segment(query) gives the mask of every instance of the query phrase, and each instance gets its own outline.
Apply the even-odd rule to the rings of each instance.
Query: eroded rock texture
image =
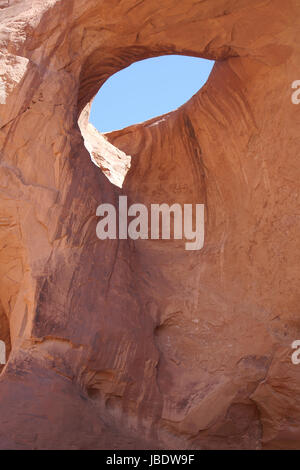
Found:
[[[300,367],[291,363],[291,342],[300,338],[299,303],[300,162],[299,143],[300,107],[291,103],[292,82],[300,78],[299,66],[300,0],[212,0],[206,1],[148,0],[1,0],[0,5],[0,141],[0,337],[6,341],[9,359],[0,377],[0,448],[141,449],[145,448],[238,449],[298,448],[300,443]],[[217,60],[207,84],[182,108],[163,117],[106,136],[108,141],[98,142],[99,162],[109,161],[109,152],[120,165],[104,166],[108,176],[130,167],[122,189],[112,184],[90,160],[77,121],[101,85],[112,74],[136,60],[175,52]],[[206,203],[206,239],[203,251],[186,252],[182,241],[99,241],[96,236],[96,208],[100,203],[117,201],[119,194],[127,194],[130,202]],[[84,135],[88,119],[80,119]]]

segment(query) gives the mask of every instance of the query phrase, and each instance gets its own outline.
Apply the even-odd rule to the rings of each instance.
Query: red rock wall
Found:
[[[296,0],[265,0],[158,1],[136,2],[132,0],[101,2],[94,0],[10,0],[10,7],[0,3],[0,146],[0,323],[2,339],[6,341],[9,359],[0,376],[0,448],[142,449],[299,448],[300,435],[300,368],[291,363],[291,342],[300,337],[299,322],[299,179],[300,175],[298,126],[300,122],[300,107],[291,103],[291,85],[299,76],[300,3]],[[135,61],[157,55],[186,54],[217,60],[207,84],[184,106],[167,116],[108,135],[109,142],[133,159],[122,190],[113,185],[90,160],[78,126],[79,115],[103,83],[112,74]],[[130,202],[206,203],[205,247],[199,252],[185,252],[183,242],[114,240],[102,242],[96,237],[96,207],[103,202],[116,202],[119,194],[127,194]]]

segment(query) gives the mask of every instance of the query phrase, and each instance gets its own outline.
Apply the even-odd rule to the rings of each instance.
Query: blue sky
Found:
[[[90,120],[95,127],[101,132],[108,132],[126,127],[133,124],[139,123],[176,109],[187,101],[205,84],[215,62],[192,57],[173,55],[149,59],[137,62],[110,77],[100,89],[93,102]]]

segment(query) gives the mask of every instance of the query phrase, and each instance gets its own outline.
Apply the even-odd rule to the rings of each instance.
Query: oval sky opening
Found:
[[[214,65],[214,61],[194,57],[174,55],[169,55],[143,60],[135,63],[111,76],[103,85],[94,99],[91,110],[90,121],[102,134],[140,123],[167,113],[176,109],[189,100],[205,84]]]

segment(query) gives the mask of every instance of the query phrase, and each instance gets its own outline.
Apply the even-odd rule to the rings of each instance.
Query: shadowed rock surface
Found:
[[[5,341],[9,358],[0,375],[0,448],[19,449],[146,449],[259,449],[300,448],[300,368],[291,363],[291,342],[300,337],[299,303],[300,281],[300,190],[299,133],[300,107],[291,103],[291,84],[299,78],[300,1],[264,0],[157,1],[111,0],[2,0],[0,10],[0,339]],[[118,183],[121,172],[127,172],[122,190],[111,183],[91,161],[77,122],[80,115],[82,132],[88,142],[87,115],[91,99],[109,76],[136,61],[164,54],[183,54],[217,60],[207,84],[186,104],[173,113],[97,138],[95,158]],[[185,252],[184,241],[100,240],[96,237],[96,208],[103,202],[117,203],[119,194],[127,195],[130,203],[205,203],[206,219],[205,247],[199,252]]]

